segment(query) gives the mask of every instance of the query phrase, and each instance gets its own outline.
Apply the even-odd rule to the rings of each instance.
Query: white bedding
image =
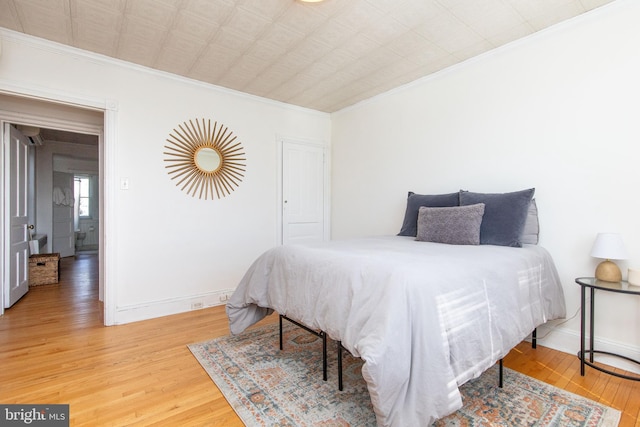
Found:
[[[364,360],[362,373],[368,385],[378,424],[382,426],[425,426],[461,407],[462,403],[458,387],[468,380],[478,376],[506,354],[538,326],[549,320],[565,316],[564,294],[554,265],[549,253],[539,246],[529,245],[519,248],[484,245],[478,246],[459,246],[415,241],[413,237],[386,236],[380,237],[327,242],[311,246],[282,246],[271,249],[258,258],[249,269],[226,306],[232,334],[238,334],[274,310],[313,328],[325,331],[332,339],[341,341],[350,352]]]

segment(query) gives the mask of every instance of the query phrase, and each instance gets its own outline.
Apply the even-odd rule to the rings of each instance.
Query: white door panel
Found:
[[[5,216],[8,220],[8,229],[4,231],[9,238],[4,250],[8,277],[5,282],[4,295],[5,308],[11,307],[29,290],[28,275],[28,223],[27,194],[28,184],[27,180],[28,162],[28,139],[14,127],[7,123],[4,125],[5,139],[4,155],[5,161],[5,181],[8,187],[8,202],[5,206]]]
[[[321,223],[289,223],[288,228],[287,243],[300,243],[318,241],[322,241],[323,231],[324,231]]]
[[[282,229],[283,233],[282,240],[283,244],[300,243],[324,240],[325,232],[325,174],[324,147],[315,145],[289,142],[283,142],[282,149],[282,176],[283,186],[282,190],[283,206],[282,216],[283,220]]]

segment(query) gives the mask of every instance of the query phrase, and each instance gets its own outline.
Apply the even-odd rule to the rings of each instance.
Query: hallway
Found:
[[[76,256],[61,258],[59,266],[59,284],[31,286],[28,293],[12,307],[6,310],[4,316],[0,322],[0,344],[4,346],[5,333],[12,334],[12,330],[20,328],[19,334],[21,339],[27,338],[39,340],[43,331],[42,325],[52,326],[57,323],[60,329],[55,329],[55,333],[68,333],[90,327],[103,326],[102,305],[98,299],[98,278],[99,268],[98,263],[99,257],[97,252],[84,253],[79,251]],[[51,335],[54,331],[47,328],[47,334]]]

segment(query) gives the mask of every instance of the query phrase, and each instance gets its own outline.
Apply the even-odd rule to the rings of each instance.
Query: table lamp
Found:
[[[591,251],[591,256],[597,258],[606,259],[597,266],[595,274],[596,279],[609,282],[620,282],[622,279],[620,268],[610,259],[620,260],[627,259],[627,253],[624,244],[620,235],[616,233],[598,233]]]

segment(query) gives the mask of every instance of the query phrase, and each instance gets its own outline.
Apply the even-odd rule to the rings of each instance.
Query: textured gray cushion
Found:
[[[478,245],[480,242],[480,232],[485,206],[483,203],[468,206],[448,207],[420,207],[418,216],[416,240],[457,245]]]
[[[521,237],[521,244],[538,244],[539,240],[539,229],[538,212],[536,203],[535,199],[532,199],[528,209],[527,219],[526,219],[524,228]]]
[[[516,247],[522,247],[521,238],[530,204],[536,189],[530,189],[508,193],[477,193],[465,191],[460,191],[460,206],[485,203],[485,211],[481,227],[480,244],[485,244]]]
[[[417,229],[418,211],[421,206],[434,207],[442,207],[459,206],[459,197],[458,193],[441,194],[433,195],[423,195],[410,192],[408,192],[407,205],[404,220],[398,236],[410,236],[415,237],[417,233]]]

